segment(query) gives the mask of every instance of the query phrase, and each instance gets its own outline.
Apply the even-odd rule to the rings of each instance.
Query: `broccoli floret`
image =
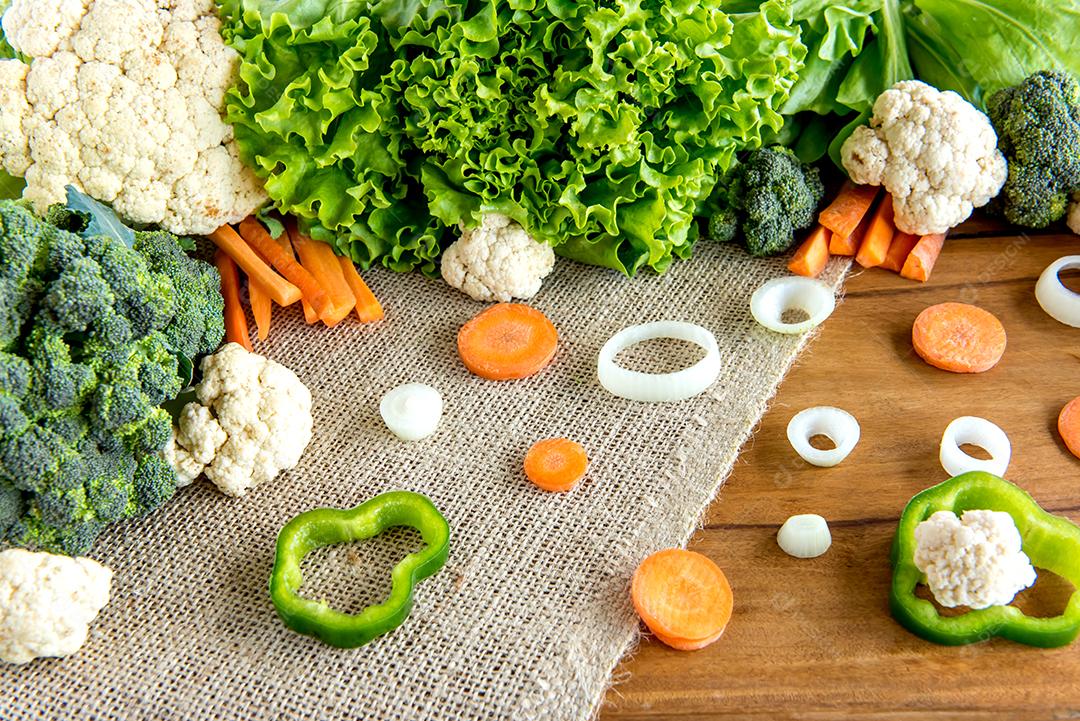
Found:
[[[19,519],[24,511],[21,491],[6,481],[0,480],[0,538],[2,538]]]
[[[47,412],[53,412],[78,409],[95,386],[95,375],[92,368],[72,360],[70,349],[58,330],[39,325],[31,334],[27,342],[27,352],[32,361],[32,366],[35,374],[32,386],[36,399],[42,401]]]
[[[34,424],[29,426],[22,433],[0,436],[0,477],[24,491],[31,492],[38,492],[48,487],[60,466],[73,455],[74,449],[64,442],[63,438],[49,428]]]
[[[1080,86],[1068,73],[1044,71],[1030,76],[1017,86],[999,91],[990,97],[987,106],[989,116],[998,134],[998,147],[1008,160],[1008,177],[1000,194],[991,205],[992,210],[1002,215],[1011,223],[1027,227],[1042,228],[1061,219],[1067,211],[1071,192],[1080,190]]]
[[[118,311],[131,323],[132,331],[135,336],[143,336],[167,326],[175,311],[174,288],[168,276],[152,271],[141,254],[133,252],[121,242],[107,236],[97,236],[86,240],[87,255],[98,262],[102,274],[116,294]]]
[[[174,469],[161,457],[157,455],[145,455],[141,460],[134,476],[134,483],[136,499],[139,513],[147,513],[155,509],[175,494],[177,481]]]
[[[83,333],[115,305],[116,299],[109,284],[102,275],[100,266],[93,260],[86,258],[78,258],[62,271],[58,278],[51,283],[43,301],[43,308],[51,314],[51,319],[62,332]]]
[[[711,203],[714,210],[709,221],[710,235],[721,241],[732,240],[740,230],[750,255],[767,256],[784,252],[794,244],[796,231],[810,227],[815,219],[817,209],[824,195],[824,187],[817,169],[803,163],[788,149],[777,146],[750,151],[742,161],[731,168],[719,184]]]
[[[172,281],[176,300],[174,316],[164,333],[171,348],[193,359],[215,351],[224,339],[224,303],[220,290],[220,276],[215,267],[189,257],[185,252],[178,237],[165,232],[138,232],[134,247],[145,258],[151,270],[167,275]]]

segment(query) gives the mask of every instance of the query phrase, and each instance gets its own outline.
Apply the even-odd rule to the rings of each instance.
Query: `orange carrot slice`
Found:
[[[588,465],[587,454],[581,445],[566,438],[554,438],[539,441],[530,448],[524,459],[524,470],[528,479],[539,488],[546,491],[557,492],[569,491],[584,477]]]
[[[249,278],[253,278],[261,284],[274,301],[281,306],[287,306],[301,299],[301,291],[297,287],[274,272],[272,268],[256,254],[254,250],[244,241],[234,229],[226,225],[213,232],[209,238],[241,268]]]
[[[505,380],[520,379],[536,374],[550,363],[557,351],[558,335],[554,326],[543,313],[523,304],[499,303],[485,310],[466,323],[459,331],[457,340],[458,352],[466,368],[476,375],[489,380]]]
[[[361,277],[351,259],[341,256],[337,257],[346,281],[350,288],[355,299],[355,309],[360,322],[366,323],[381,320],[384,316],[384,311],[378,300]]]
[[[644,560],[634,573],[631,586],[631,598],[635,609],[650,631],[661,641],[679,650],[691,650],[705,646],[719,638],[729,621],[732,613],[733,597],[727,578],[716,564],[702,554],[682,549],[666,549],[653,554]]]
[[[915,350],[927,363],[941,369],[958,373],[979,373],[990,369],[998,363],[1006,349],[1006,333],[1000,321],[992,314],[976,306],[952,302],[932,306],[922,311],[913,325],[912,338]]]
[[[894,224],[894,210],[891,196],[886,195],[876,209],[871,220],[856,256],[856,262],[866,268],[879,266],[884,261],[896,231]]]
[[[252,349],[247,320],[239,295],[239,275],[237,266],[230,256],[219,249],[215,254],[215,263],[221,278],[221,291],[224,302],[224,317],[226,333],[226,341],[238,343],[250,352]]]
[[[898,273],[902,268],[907,258],[911,251],[919,241],[920,237],[897,230],[891,242],[885,258],[879,267]]]
[[[922,236],[909,254],[900,272],[902,277],[922,282],[927,281],[940,254],[946,237],[944,233]]]
[[[283,249],[270,235],[261,223],[254,216],[250,216],[239,224],[239,234],[255,251],[263,259],[278,271],[301,291],[302,299],[306,301],[320,314],[329,311],[329,301],[326,292],[310,272],[295,260],[294,256]]]
[[[1075,456],[1080,459],[1080,396],[1067,403],[1059,414],[1058,423],[1058,430],[1068,450]]]
[[[825,268],[829,259],[829,231],[821,225],[816,225],[808,237],[797,250],[788,264],[788,269],[795,274],[813,278],[818,276]]]
[[[348,316],[356,304],[356,300],[333,250],[327,243],[314,240],[301,234],[294,223],[289,223],[288,227],[293,246],[303,265],[326,291],[329,299],[329,309],[320,315],[320,319],[329,327],[335,326]]]
[[[849,238],[856,230],[869,211],[880,190],[880,186],[856,185],[850,181],[846,181],[837,195],[828,206],[819,213],[819,223],[827,228],[842,238]]]

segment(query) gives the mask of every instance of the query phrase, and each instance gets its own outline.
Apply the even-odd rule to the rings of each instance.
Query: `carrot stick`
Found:
[[[301,291],[297,287],[274,272],[239,235],[233,228],[225,224],[208,237],[241,268],[249,278],[253,278],[260,283],[274,301],[283,307],[301,300]]]
[[[631,586],[631,600],[639,616],[657,639],[678,650],[692,650],[706,646],[720,637],[731,617],[733,605],[733,595],[726,577],[713,561],[699,553],[676,548],[657,552],[645,559],[634,573]]]
[[[829,232],[824,226],[816,225],[808,237],[797,250],[788,264],[788,269],[793,273],[807,277],[817,277],[824,269],[829,259]]]
[[[249,302],[257,329],[257,335],[260,342],[267,339],[271,325],[272,307],[272,299],[263,287],[258,282],[248,279],[248,290]]]
[[[903,266],[908,256],[919,240],[918,236],[906,233],[898,230],[895,234],[890,244],[887,254],[880,267],[899,273]]]
[[[581,445],[566,438],[552,438],[539,441],[530,448],[524,459],[524,470],[528,479],[539,488],[546,491],[557,492],[569,491],[584,477],[588,465],[587,454]]]
[[[900,272],[901,276],[910,279],[923,282],[927,281],[940,254],[946,237],[945,234],[934,234],[921,237],[908,256]]]
[[[884,261],[896,231],[893,221],[894,214],[891,196],[886,195],[876,209],[856,256],[856,262],[866,268],[879,266]]]
[[[312,274],[277,244],[260,222],[254,216],[250,216],[239,224],[239,232],[242,238],[264,259],[276,269],[290,282],[299,288],[303,298],[321,315],[329,310],[329,299],[326,292]]]
[[[218,250],[215,254],[215,264],[221,277],[221,291],[224,302],[224,316],[227,342],[234,342],[239,344],[249,351],[252,349],[247,320],[239,295],[239,275],[236,263],[225,252]]]
[[[1080,459],[1080,397],[1077,397],[1064,406],[1059,415],[1057,427],[1060,435],[1068,450],[1076,457]]]
[[[915,351],[929,364],[940,369],[956,373],[981,373],[995,366],[1001,358],[1006,348],[1007,339],[1005,330],[999,319],[988,311],[973,305],[953,302],[947,302],[925,308],[915,320],[912,331],[912,340]]]
[[[338,260],[341,266],[343,274],[354,296],[356,303],[356,312],[360,322],[366,323],[381,320],[384,316],[384,311],[378,300],[360,276],[355,266],[350,259],[343,256],[338,256]]]
[[[523,304],[501,303],[489,307],[466,323],[459,331],[457,341],[459,355],[466,368],[476,375],[489,380],[508,380],[524,378],[539,372],[551,362],[557,350],[558,335],[554,326],[543,313]]]
[[[291,243],[288,232],[280,235],[275,241],[278,245],[292,260],[296,261],[296,255]],[[318,315],[308,301],[302,297],[301,302],[305,318],[305,322],[309,325],[315,324],[319,319]]]
[[[333,249],[326,243],[314,240],[300,233],[294,222],[289,222],[288,227],[293,246],[305,268],[311,273],[326,292],[329,300],[329,307],[325,313],[320,313],[320,319],[328,326],[333,327],[342,321],[352,311],[356,304],[356,300],[350,287],[346,280]]]
[[[842,238],[847,238],[852,235],[869,211],[880,190],[879,186],[861,185],[856,185],[850,181],[846,181],[837,195],[827,207],[823,209],[819,215],[819,223],[827,228]]]
[[[836,233],[832,233],[829,250],[832,255],[851,256],[856,255],[868,228],[873,217],[873,213],[868,212],[864,216],[854,231],[849,235],[845,237],[840,237]]]

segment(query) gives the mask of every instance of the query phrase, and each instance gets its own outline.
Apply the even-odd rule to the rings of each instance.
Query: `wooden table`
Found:
[[[880,270],[854,271],[846,285],[846,297],[785,382],[689,547],[713,558],[727,573],[735,594],[735,613],[723,639],[706,649],[689,653],[673,651],[649,637],[619,668],[601,714],[602,720],[747,718],[752,719],[899,719],[1080,718],[1080,645],[1046,651],[998,640],[971,647],[940,647],[909,635],[888,614],[888,550],[900,511],[913,494],[947,478],[938,461],[938,443],[947,422],[960,415],[985,416],[1006,430],[1014,449],[1008,477],[1028,490],[1045,508],[1080,522],[1080,460],[1069,454],[1055,431],[1059,409],[1080,392],[1080,331],[1055,322],[1035,303],[1034,286],[1041,271],[1059,256],[1080,253],[1080,238],[1063,232],[1018,236],[985,221],[970,221],[950,238],[930,282],[921,285]],[[1007,328],[1008,348],[999,366],[982,375],[955,375],[929,367],[915,355],[910,342],[911,323],[922,308],[944,301],[972,302],[996,314]],[[812,405],[836,405],[856,415],[862,427],[862,440],[846,461],[831,470],[812,467],[799,460],[785,438],[786,425],[794,413]],[[807,561],[788,557],[776,546],[775,535],[783,520],[796,513],[817,513],[828,519],[834,543],[825,556]],[[1020,599],[1030,612],[1053,614],[1061,609],[1071,590],[1063,580],[1041,573],[1039,582]]]

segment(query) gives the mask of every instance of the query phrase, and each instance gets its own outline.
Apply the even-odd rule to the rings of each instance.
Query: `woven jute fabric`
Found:
[[[665,276],[645,275],[632,281],[603,270],[562,261],[533,304],[550,316],[561,335],[555,363],[531,380],[498,383],[471,376],[456,357],[456,332],[481,306],[435,280],[372,270],[367,281],[387,308],[387,320],[367,327],[349,320],[335,329],[305,327],[297,310],[279,313],[271,339],[257,350],[294,369],[314,394],[315,436],[298,467],[240,499],[225,498],[204,480],[182,490],[162,510],[107,530],[92,555],[115,570],[112,601],[100,615],[84,648],[75,656],[0,669],[0,718],[9,721],[52,719],[191,721],[585,719],[596,712],[615,666],[640,633],[627,591],[632,571],[649,552],[686,543],[806,338],[775,335],[756,325],[748,312],[750,293],[763,282],[784,273],[781,263],[750,259],[735,248],[702,243],[691,262],[677,263]],[[417,585],[415,610],[400,628],[360,649],[338,650],[287,630],[276,617],[267,589],[277,531],[295,514],[319,506],[350,507],[392,488],[427,494],[447,518],[452,534],[450,559],[442,571]],[[613,398],[596,381],[595,357],[606,338],[627,325],[662,319],[694,321],[715,332],[723,367],[718,383],[698,397],[678,404],[643,404]],[[416,533],[394,531],[379,539],[317,553],[305,565],[305,592],[355,611],[387,591],[390,566],[422,542]],[[382,424],[377,407],[383,393],[402,382],[427,382],[442,391],[447,411],[436,435],[419,443],[398,442]],[[590,473],[574,491],[560,495],[538,491],[522,475],[522,458],[533,440],[554,436],[574,437],[589,451]],[[642,370],[672,365],[686,349],[670,346],[635,349],[621,360]],[[845,268],[834,263],[825,278],[836,286]]]

